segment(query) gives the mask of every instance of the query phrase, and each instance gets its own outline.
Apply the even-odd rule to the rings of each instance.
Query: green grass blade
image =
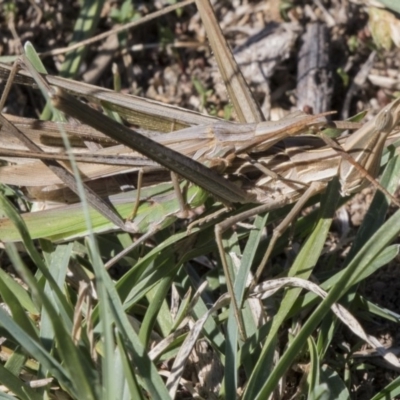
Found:
[[[46,238],[52,241],[69,240],[88,235],[89,231],[85,219],[81,203],[43,211],[26,213],[21,216],[26,227],[24,232],[29,232],[31,239]],[[139,233],[147,232],[153,227],[164,228],[176,219],[175,215],[180,211],[178,203],[174,197],[169,195],[173,190],[170,182],[152,187],[142,189],[142,199],[159,197],[166,200],[141,203],[133,223]],[[110,201],[123,219],[127,218],[132,212],[137,191],[130,191],[109,197]],[[19,241],[24,239],[23,234],[15,219],[7,218],[0,219],[0,237],[2,241],[7,242]],[[99,233],[115,230],[116,228],[111,222],[90,207],[88,213],[94,232]],[[188,190],[188,204],[195,207],[203,203],[207,195],[197,187],[191,186]]]
[[[19,292],[14,292],[9,288],[4,280],[0,277],[0,292],[3,302],[8,306],[12,316],[15,322],[34,340],[39,341],[38,333],[35,327],[32,322],[28,317],[26,311],[22,305],[19,298],[17,294]]]
[[[31,238],[24,222],[21,218],[18,213],[0,190],[0,207],[16,227],[28,253],[34,263],[52,287],[57,296],[59,302],[62,306],[63,311],[68,315],[72,315],[72,310],[51,274],[49,272],[46,266],[38,252]],[[41,309],[40,298],[33,299],[39,302],[34,305],[39,309]]]
[[[66,276],[72,252],[73,243],[69,243],[68,245],[58,245],[52,255],[50,262],[47,269],[54,279],[60,291],[63,291]],[[58,301],[58,297],[50,283],[47,280],[44,287],[44,292],[53,307],[62,318],[68,332],[72,332],[73,320],[72,309],[65,310],[62,304]],[[40,334],[41,339],[48,351],[51,351],[54,334],[53,322],[49,313],[44,308],[41,315]]]
[[[113,323],[117,328],[133,362],[137,369],[145,387],[149,392],[151,397],[155,399],[168,399],[169,395],[167,390],[153,363],[148,357],[146,349],[142,344],[138,336],[133,329],[124,311],[121,301],[114,284],[105,270],[101,266],[101,261],[97,260],[93,264],[95,271],[97,283],[101,282],[101,287],[104,292],[102,295],[103,301],[105,300],[108,308],[104,311],[110,314],[107,317],[108,326]]]
[[[16,342],[21,344],[21,345],[29,354],[40,362],[58,381],[63,387],[67,388],[71,387],[71,381],[69,376],[60,363],[57,362],[54,357],[49,354],[40,344],[34,340],[21,328],[14,321],[6,312],[0,309],[1,326],[6,329]]]
[[[33,314],[38,314],[39,310],[35,307],[34,303],[29,295],[25,289],[18,283],[13,279],[5,271],[1,269],[0,272],[0,279],[5,287],[10,291],[17,300],[17,301],[26,312]],[[4,302],[8,301],[3,297]]]
[[[290,289],[281,303],[280,308],[274,319],[272,327],[259,359],[253,373],[250,378],[244,395],[244,399],[253,399],[259,396],[269,397],[264,393],[267,393],[276,385],[278,377],[289,367],[290,362],[286,359],[280,364],[280,370],[275,367],[272,373],[271,357],[272,345],[279,327],[285,319],[290,309],[297,299],[300,291],[299,289]],[[307,279],[316,263],[323,248],[326,236],[328,234],[338,198],[338,181],[334,180],[330,185],[324,196],[324,201],[322,201],[321,218],[316,227],[301,250],[294,263],[289,273],[289,276],[295,276],[300,278]],[[296,345],[292,344],[289,349],[291,350],[291,356],[298,353],[306,343],[307,337],[303,335]]]
[[[308,399],[316,399],[313,395],[314,390],[320,385],[320,361],[315,342],[311,336],[308,340],[308,347],[310,355],[310,361],[311,367],[308,374],[307,378],[308,388]]]
[[[370,399],[373,400],[380,400],[393,399],[397,398],[400,394],[400,377],[398,377],[383,389],[377,394]]]
[[[117,336],[117,341],[119,352],[124,374],[124,379],[126,382],[129,389],[130,398],[132,399],[145,400],[141,389],[136,378],[134,370],[130,359],[129,358],[129,352],[124,344],[124,340],[119,333]],[[116,398],[122,398],[121,396]]]
[[[42,400],[43,398],[42,394],[37,393],[16,376],[7,369],[0,363],[0,382],[5,386],[19,398],[23,400]],[[9,397],[2,397],[4,398],[15,399],[14,395]],[[0,399],[2,396],[0,394]]]
[[[235,280],[235,292],[239,305],[243,302],[246,288],[246,284],[257,249],[263,233],[262,229],[265,225],[269,216],[267,215],[256,217],[254,224],[254,229],[252,229],[241,259],[240,267]],[[231,309],[227,324],[226,346],[225,357],[226,355],[225,372],[225,397],[232,398],[237,391],[237,370],[239,363],[239,353],[237,349],[238,338],[237,323]],[[249,336],[253,335],[257,329],[253,319],[253,315],[245,309],[243,309],[243,316],[245,321],[246,331]]]
[[[226,328],[227,332],[225,343],[225,356],[226,358],[224,376],[224,392],[220,394],[227,398],[234,398],[237,391],[238,383],[237,357],[239,341],[238,321],[234,311],[233,305],[231,300],[229,311],[229,315]],[[223,239],[224,249],[230,250],[229,251],[230,256],[227,258],[228,266],[230,270],[231,279],[234,279],[234,285],[237,281],[234,265],[233,265],[236,260],[231,259],[233,253],[239,261],[241,257],[241,252],[236,232],[228,239]],[[239,309],[241,314],[243,319],[243,310]],[[238,302],[237,292],[234,293]],[[230,278],[225,276],[224,276],[225,281]]]
[[[98,395],[95,394],[99,387],[97,372],[80,348],[74,345],[70,333],[60,321],[58,314],[44,292],[37,283],[31,273],[23,264],[18,255],[14,246],[10,244],[7,247],[7,252],[15,267],[29,287],[33,296],[40,298],[52,322],[58,351],[63,361],[64,370],[42,347],[36,346],[32,346],[31,340],[27,340],[25,336],[18,332],[20,338],[19,343],[29,352],[41,362],[46,361],[45,367],[51,369],[51,372],[70,393],[80,399],[95,400]],[[12,325],[9,323],[6,329],[15,336],[14,320]],[[69,371],[67,376],[65,371]]]
[[[90,256],[95,273],[96,279],[96,287],[98,298],[100,321],[99,323],[101,331],[101,340],[103,347],[103,356],[101,361],[102,369],[102,397],[107,399],[109,398],[113,398],[117,390],[115,386],[116,382],[112,375],[114,375],[115,361],[114,354],[115,356],[114,333],[114,322],[112,312],[112,306],[109,298],[107,289],[104,281],[106,274],[101,271],[104,271],[104,267],[99,257],[95,241],[89,242]]]
[[[170,274],[161,279],[159,283],[150,291],[149,291],[147,296],[149,301],[149,306],[143,320],[139,333],[139,337],[144,347],[147,347],[153,327],[156,322],[158,315],[162,309],[163,302],[164,302],[172,283],[173,278],[173,274],[171,272]]]

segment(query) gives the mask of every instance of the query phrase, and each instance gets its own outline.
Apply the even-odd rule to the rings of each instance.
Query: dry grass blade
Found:
[[[197,0],[196,2],[212,48],[224,82],[240,122],[262,122],[264,118],[260,108],[255,101],[247,84],[242,74],[223,35],[209,0]]]

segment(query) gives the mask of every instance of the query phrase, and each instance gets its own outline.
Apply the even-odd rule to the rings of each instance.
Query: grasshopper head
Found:
[[[373,178],[377,176],[379,169],[380,162],[385,142],[388,136],[400,121],[400,96],[380,111],[374,119],[368,122],[361,128],[352,134],[343,147],[348,154],[352,157],[357,164],[351,163],[346,160],[342,160],[339,172],[343,195],[347,195],[351,193],[357,192],[364,188],[368,182],[367,175]],[[357,167],[358,164],[361,168]]]
[[[377,131],[389,134],[393,129],[400,121],[400,97],[399,97],[380,111],[375,120],[374,124]]]

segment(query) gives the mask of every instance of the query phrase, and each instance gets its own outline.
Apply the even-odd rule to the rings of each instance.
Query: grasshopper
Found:
[[[166,140],[180,145],[185,137],[194,137],[196,142],[192,147],[185,145],[184,153],[191,155],[195,152],[193,157],[206,162],[215,163],[215,155],[224,160],[228,158],[226,154],[238,155],[242,154],[246,156],[254,150],[261,151],[271,146],[285,136],[298,134],[302,130],[308,126],[321,124],[321,116],[313,116],[295,115],[292,120],[276,123],[243,124],[238,126],[234,124],[220,122],[211,125],[186,129],[176,133],[174,138],[168,137]],[[256,195],[227,179],[201,163],[174,150],[172,145],[168,147],[137,132],[136,138],[132,139],[133,130],[119,124],[85,105],[84,113],[90,113],[94,119],[101,118],[101,125],[113,124],[108,128],[114,132],[118,132],[114,140],[144,155],[192,182],[211,193],[225,204],[244,203],[252,203],[257,201]],[[111,222],[116,227],[130,231],[140,231],[134,221],[125,226],[121,225],[122,217],[118,214],[114,215],[109,207],[104,207],[104,201],[98,202],[90,190],[87,190],[88,199],[91,205]],[[41,150],[37,144],[32,145],[24,138],[24,134],[10,121],[1,116],[4,131],[20,138],[30,150],[30,154],[42,159],[47,159],[47,163],[55,161],[42,155]],[[64,92],[60,92],[64,105],[58,104],[59,108],[70,115],[74,115],[75,111],[68,111],[65,107],[71,105],[80,109],[82,104],[70,95]],[[30,67],[30,72],[35,78],[50,94],[54,90]],[[70,184],[69,174],[66,179],[58,174],[58,178],[63,180],[70,186],[73,191],[77,191],[75,186]],[[8,172],[3,170],[1,181],[7,182],[6,176]],[[164,219],[170,219],[171,212],[166,212]],[[98,88],[90,88],[89,92],[99,92]],[[195,195],[194,205],[198,203],[199,195]],[[17,155],[11,151],[5,154],[9,156]],[[146,161],[146,167],[155,165]],[[98,162],[105,161],[100,155]],[[142,214],[140,207],[135,213]],[[200,133],[203,140],[198,143]],[[204,147],[211,150],[204,153]],[[181,201],[180,212],[184,208]],[[163,225],[157,220],[157,226]],[[26,152],[23,157],[29,156]],[[7,238],[2,236],[3,241]],[[71,85],[70,81],[66,86]],[[138,166],[134,161],[133,165]]]

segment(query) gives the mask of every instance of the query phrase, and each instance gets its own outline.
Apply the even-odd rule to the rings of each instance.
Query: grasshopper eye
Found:
[[[393,124],[393,119],[392,114],[390,109],[386,109],[381,113],[377,116],[375,123],[376,129],[379,131],[384,131],[389,130],[392,128]]]
[[[397,126],[400,122],[400,104],[396,109],[394,113],[392,114],[394,114],[394,118],[393,127]]]

